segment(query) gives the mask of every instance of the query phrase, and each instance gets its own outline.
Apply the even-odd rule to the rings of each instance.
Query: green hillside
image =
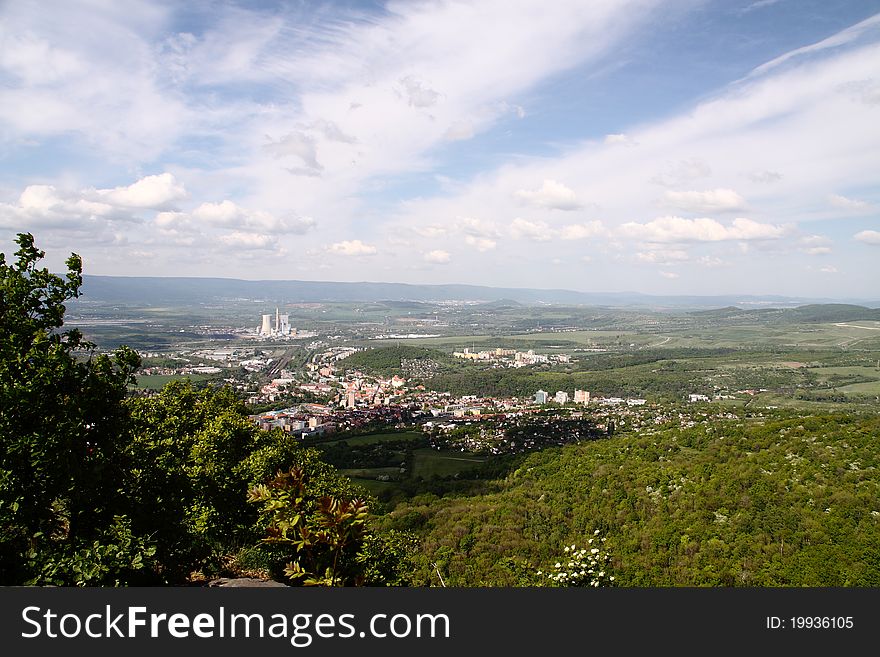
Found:
[[[618,584],[625,586],[880,586],[880,460],[875,442],[880,431],[880,417],[855,417],[843,414],[815,417],[782,416],[771,420],[739,419],[685,428],[665,428],[531,454],[518,469],[497,484],[497,493],[456,499],[416,498],[398,508],[385,520],[389,526],[419,530],[422,541],[420,580],[436,583],[436,567],[449,586],[512,585],[523,582],[515,561],[545,564],[559,555],[564,545],[581,544],[598,529],[606,538]]]
[[[342,366],[349,369],[357,369],[367,373],[388,376],[404,373],[403,361],[432,361],[438,365],[440,369],[446,369],[454,365],[454,359],[446,353],[430,348],[405,345],[396,345],[368,349],[355,353],[339,362]]]

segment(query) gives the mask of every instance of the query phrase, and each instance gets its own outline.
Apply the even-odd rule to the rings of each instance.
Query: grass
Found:
[[[444,477],[456,474],[487,461],[487,457],[474,455],[470,453],[451,450],[437,450],[429,448],[414,450],[414,456],[411,477],[421,476],[424,480],[434,476]]]
[[[402,441],[400,440],[414,441],[423,437],[423,433],[416,431],[407,431],[403,432],[395,432],[368,434],[339,439],[322,443],[322,445],[334,445],[345,441],[349,446],[371,444],[387,441]]]

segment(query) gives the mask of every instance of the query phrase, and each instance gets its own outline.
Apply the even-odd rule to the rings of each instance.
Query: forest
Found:
[[[880,482],[877,444],[880,416],[839,414],[805,417],[779,411],[768,416],[698,423],[692,427],[670,426],[532,453],[484,494],[441,499],[431,495],[418,496],[398,506],[382,520],[385,527],[415,531],[422,541],[415,582],[437,585],[439,574],[450,586],[510,586],[535,584],[533,564],[551,564],[568,544],[580,544],[597,530],[606,538],[612,570],[621,586],[877,586],[880,582]]]

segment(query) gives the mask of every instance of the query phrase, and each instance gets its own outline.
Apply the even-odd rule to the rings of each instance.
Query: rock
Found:
[[[284,587],[288,586],[282,583],[270,580],[264,580],[247,577],[241,577],[237,578],[221,578],[213,580],[208,583],[208,587],[223,587],[246,588],[261,588]]]

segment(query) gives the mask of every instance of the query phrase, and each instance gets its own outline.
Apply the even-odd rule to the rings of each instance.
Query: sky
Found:
[[[71,251],[83,256],[85,274],[468,284],[658,294],[745,294],[877,299],[880,276],[880,0],[514,0],[370,2],[191,2],[71,0],[32,2],[0,0],[0,251],[11,258],[16,232],[31,232],[51,268],[60,270]]]

